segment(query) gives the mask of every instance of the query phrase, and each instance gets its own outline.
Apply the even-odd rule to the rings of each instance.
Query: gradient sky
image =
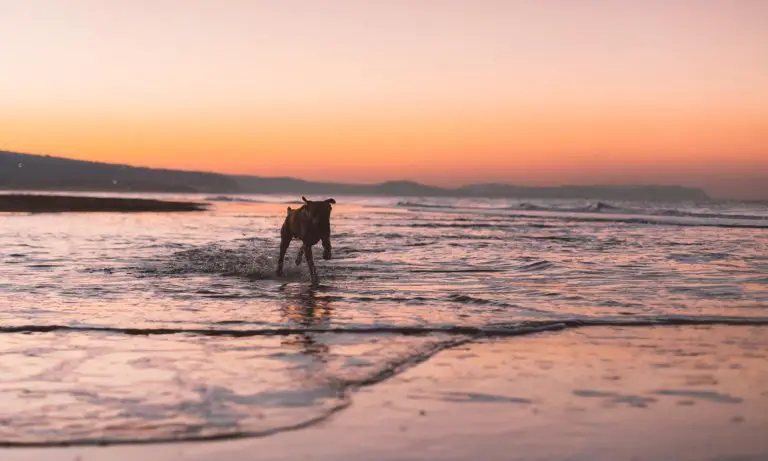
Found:
[[[0,0],[0,149],[148,166],[360,182],[407,178],[444,186],[486,181],[526,184],[598,183],[673,183],[700,186],[717,195],[768,198],[768,1],[756,0],[474,0],[300,0],[121,0]]]

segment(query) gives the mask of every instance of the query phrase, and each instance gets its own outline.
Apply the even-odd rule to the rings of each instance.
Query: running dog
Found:
[[[312,246],[322,240],[323,252],[323,258],[327,260],[331,258],[330,227],[330,217],[333,205],[337,202],[332,198],[321,201],[309,201],[302,195],[304,204],[301,208],[295,209],[288,207],[286,217],[281,229],[281,241],[277,272],[278,277],[283,275],[283,268],[284,258],[291,241],[295,239],[301,240],[302,244],[295,261],[299,266],[305,253],[312,283],[317,283],[318,279],[313,257]]]

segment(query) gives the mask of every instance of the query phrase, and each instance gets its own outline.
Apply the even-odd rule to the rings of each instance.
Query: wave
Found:
[[[534,272],[549,269],[555,265],[550,261],[544,260],[540,260],[526,265],[520,268],[519,267],[519,271],[524,272]]]
[[[479,298],[467,295],[462,295],[454,294],[448,296],[447,299],[454,302],[479,305],[491,305],[496,304],[496,302],[482,298]]]
[[[397,207],[410,208],[435,208],[439,209],[448,208],[448,209],[455,208],[461,208],[456,206],[452,205],[428,204],[424,203],[401,201],[396,204]]]
[[[588,214],[629,215],[690,218],[711,219],[719,219],[761,221],[766,223],[764,227],[768,226],[768,215],[754,214],[701,211],[688,209],[628,207],[620,206],[601,201],[597,201],[580,206],[561,206],[538,204],[523,202],[506,206],[481,206],[465,205],[460,203],[452,204],[437,204],[413,202],[398,202],[397,206],[412,209],[440,209],[444,210],[490,212],[496,211],[523,212],[563,213],[574,214],[583,213]]]
[[[550,312],[528,307],[522,307],[518,305],[508,303],[503,301],[491,300],[475,296],[454,294],[446,297],[445,299],[451,302],[454,302],[462,304],[480,306],[491,306],[499,308],[509,308],[521,311],[543,314],[552,314]]]
[[[626,213],[632,213],[638,211],[627,208],[624,208],[608,204],[608,203],[598,201],[584,206],[572,207],[563,207],[536,205],[531,203],[523,202],[517,205],[506,207],[503,209],[510,210],[542,211],[557,212],[587,212],[598,213],[603,212]]]
[[[597,201],[599,202],[591,203],[580,210],[577,209],[576,211],[597,212],[625,212],[630,210],[611,205],[603,202]]]
[[[458,209],[464,209],[471,210],[475,209],[480,210],[510,210],[533,211],[570,212],[637,212],[628,208],[623,208],[598,201],[584,206],[572,207],[563,207],[539,205],[527,202],[522,202],[518,204],[507,206],[472,206],[457,204],[436,204],[402,201],[397,203],[397,207],[412,208]]]
[[[662,209],[655,212],[657,215],[667,216],[701,218],[733,219],[746,220],[761,220],[768,221],[768,216],[762,216],[741,214],[697,212],[669,209]]]
[[[394,334],[410,336],[432,335],[437,333],[478,337],[493,337],[516,336],[542,331],[549,331],[598,326],[630,327],[704,325],[751,326],[768,326],[768,317],[708,316],[664,315],[651,316],[590,318],[586,317],[526,321],[504,324],[492,324],[481,326],[450,325],[442,326],[390,326],[386,325],[323,327],[286,327],[251,329],[172,328],[140,328],[100,326],[44,325],[0,326],[0,334],[29,333],[107,333],[129,335],[170,335],[177,334],[203,336],[246,337],[263,336],[285,336],[301,334]]]
[[[525,202],[524,202],[516,206],[505,207],[504,209],[519,209],[523,210],[542,211],[547,209],[547,207],[540,206]]]
[[[657,225],[662,225],[686,227],[706,227],[729,228],[758,229],[764,229],[768,228],[768,218],[749,220],[738,220],[723,216],[717,221],[706,220],[702,221],[692,221],[695,217],[687,216],[671,217],[646,215],[648,216],[637,215],[633,216],[619,215],[599,217],[595,215],[573,216],[575,215],[563,216],[552,215],[547,218],[559,219],[578,222],[604,222],[609,221],[630,224]],[[531,216],[519,214],[521,215],[506,215],[509,217],[529,217]]]
[[[387,224],[386,227],[418,228],[432,228],[439,229],[443,228],[470,229],[513,229],[521,226],[510,224],[482,223],[474,223],[470,222],[466,223],[444,222],[413,222],[415,223],[403,224]]]
[[[213,196],[211,197],[206,197],[202,200],[208,201],[227,202],[260,202],[255,200],[237,197],[229,196]]]
[[[220,196],[210,196],[203,199],[204,201],[215,202],[251,203],[279,204],[302,204],[303,202],[295,200],[274,200],[254,199],[236,196],[218,195]]]
[[[145,445],[165,443],[215,441],[265,437],[311,427],[328,420],[333,415],[349,407],[352,403],[353,391],[380,383],[426,361],[442,351],[463,345],[471,341],[471,338],[459,337],[438,341],[404,356],[388,360],[371,372],[361,376],[333,379],[327,387],[332,401],[330,406],[321,409],[319,413],[291,423],[263,428],[250,428],[246,425],[230,425],[205,428],[211,431],[203,434],[198,426],[193,425],[189,431],[182,425],[182,432],[174,434],[144,437],[111,437],[97,436],[73,438],[62,437],[57,439],[49,437],[43,440],[26,439],[8,440],[0,440],[0,448],[16,448],[127,445]]]
[[[196,425],[190,431],[183,427],[176,433],[142,437],[131,436],[126,437],[98,435],[47,437],[43,439],[18,438],[0,439],[0,447],[8,448],[35,447],[94,446],[226,440],[265,437],[288,431],[311,427],[322,422],[351,405],[355,390],[380,383],[430,359],[442,351],[458,347],[489,337],[510,337],[594,326],[644,327],[670,325],[718,325],[749,326],[768,325],[768,317],[704,317],[682,316],[650,316],[633,318],[579,318],[560,320],[532,321],[502,324],[491,324],[479,327],[467,326],[426,327],[422,326],[382,326],[319,328],[315,327],[295,328],[268,328],[257,330],[152,328],[126,328],[93,326],[47,325],[5,326],[0,328],[0,334],[58,333],[81,333],[96,332],[104,334],[141,335],[167,335],[171,334],[190,335],[244,337],[252,336],[301,335],[310,333],[333,334],[372,334],[425,335],[446,334],[450,336],[419,348],[415,351],[386,361],[369,372],[358,376],[341,377],[332,381],[328,389],[331,399],[330,405],[322,408],[320,412],[289,423],[264,428],[234,425],[205,428],[210,431],[203,432]]]
[[[543,206],[523,202],[517,205],[504,208],[510,210],[520,210],[571,213],[603,213],[626,214],[681,217],[702,218],[732,219],[749,220],[768,220],[768,216],[760,215],[706,212],[677,209],[649,208],[634,208],[617,206],[602,201],[598,201],[584,206],[574,207],[565,207]]]
[[[747,219],[740,219],[725,215],[704,218],[684,215],[674,216],[643,214],[595,213],[583,213],[571,212],[567,214],[550,213],[546,214],[528,214],[525,210],[500,212],[500,210],[480,209],[467,210],[463,209],[446,210],[446,212],[457,213],[475,212],[489,216],[494,216],[508,218],[538,218],[579,222],[614,222],[630,224],[680,226],[683,227],[703,227],[764,229],[768,228],[768,218],[754,217]],[[514,225],[490,224],[485,223],[469,224],[426,223],[422,224],[401,225],[398,227],[472,228],[498,228],[496,229],[519,227]],[[544,224],[529,223],[528,227],[548,227]]]
[[[502,273],[507,271],[505,269],[483,268],[466,268],[462,269],[413,269],[408,272],[415,273],[427,273],[450,274],[473,273]]]

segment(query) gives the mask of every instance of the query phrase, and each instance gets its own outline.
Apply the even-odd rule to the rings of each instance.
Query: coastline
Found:
[[[253,439],[132,446],[84,447],[37,449],[0,449],[0,457],[7,461],[44,461],[63,460],[98,461],[161,460],[212,461],[220,459],[329,460],[461,460],[475,458],[490,460],[709,460],[754,461],[768,459],[768,443],[764,436],[768,421],[768,392],[760,385],[768,381],[768,338],[765,327],[731,326],[667,326],[659,327],[596,327],[474,342],[440,352],[427,361],[377,385],[358,389],[352,397],[352,405],[324,422],[304,429]]]
[[[94,212],[184,212],[203,211],[207,209],[207,204],[195,202],[170,201],[150,199],[59,195],[15,194],[1,193],[0,198],[0,212],[43,213]]]

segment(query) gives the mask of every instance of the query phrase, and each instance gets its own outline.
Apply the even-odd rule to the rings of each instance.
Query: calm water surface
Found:
[[[210,211],[195,213],[144,214],[0,214],[0,444],[33,444],[150,441],[262,435],[315,423],[348,405],[357,386],[372,385],[442,350],[484,334],[513,335],[533,329],[555,329],[587,323],[744,323],[758,325],[768,323],[768,206],[756,204],[665,204],[495,200],[339,197],[332,218],[333,260],[318,262],[320,286],[310,287],[306,265],[295,267],[296,242],[288,252],[286,277],[274,276],[281,223],[294,197],[260,196],[238,197],[176,197],[210,201]],[[755,327],[751,334],[768,334],[768,327]]]

